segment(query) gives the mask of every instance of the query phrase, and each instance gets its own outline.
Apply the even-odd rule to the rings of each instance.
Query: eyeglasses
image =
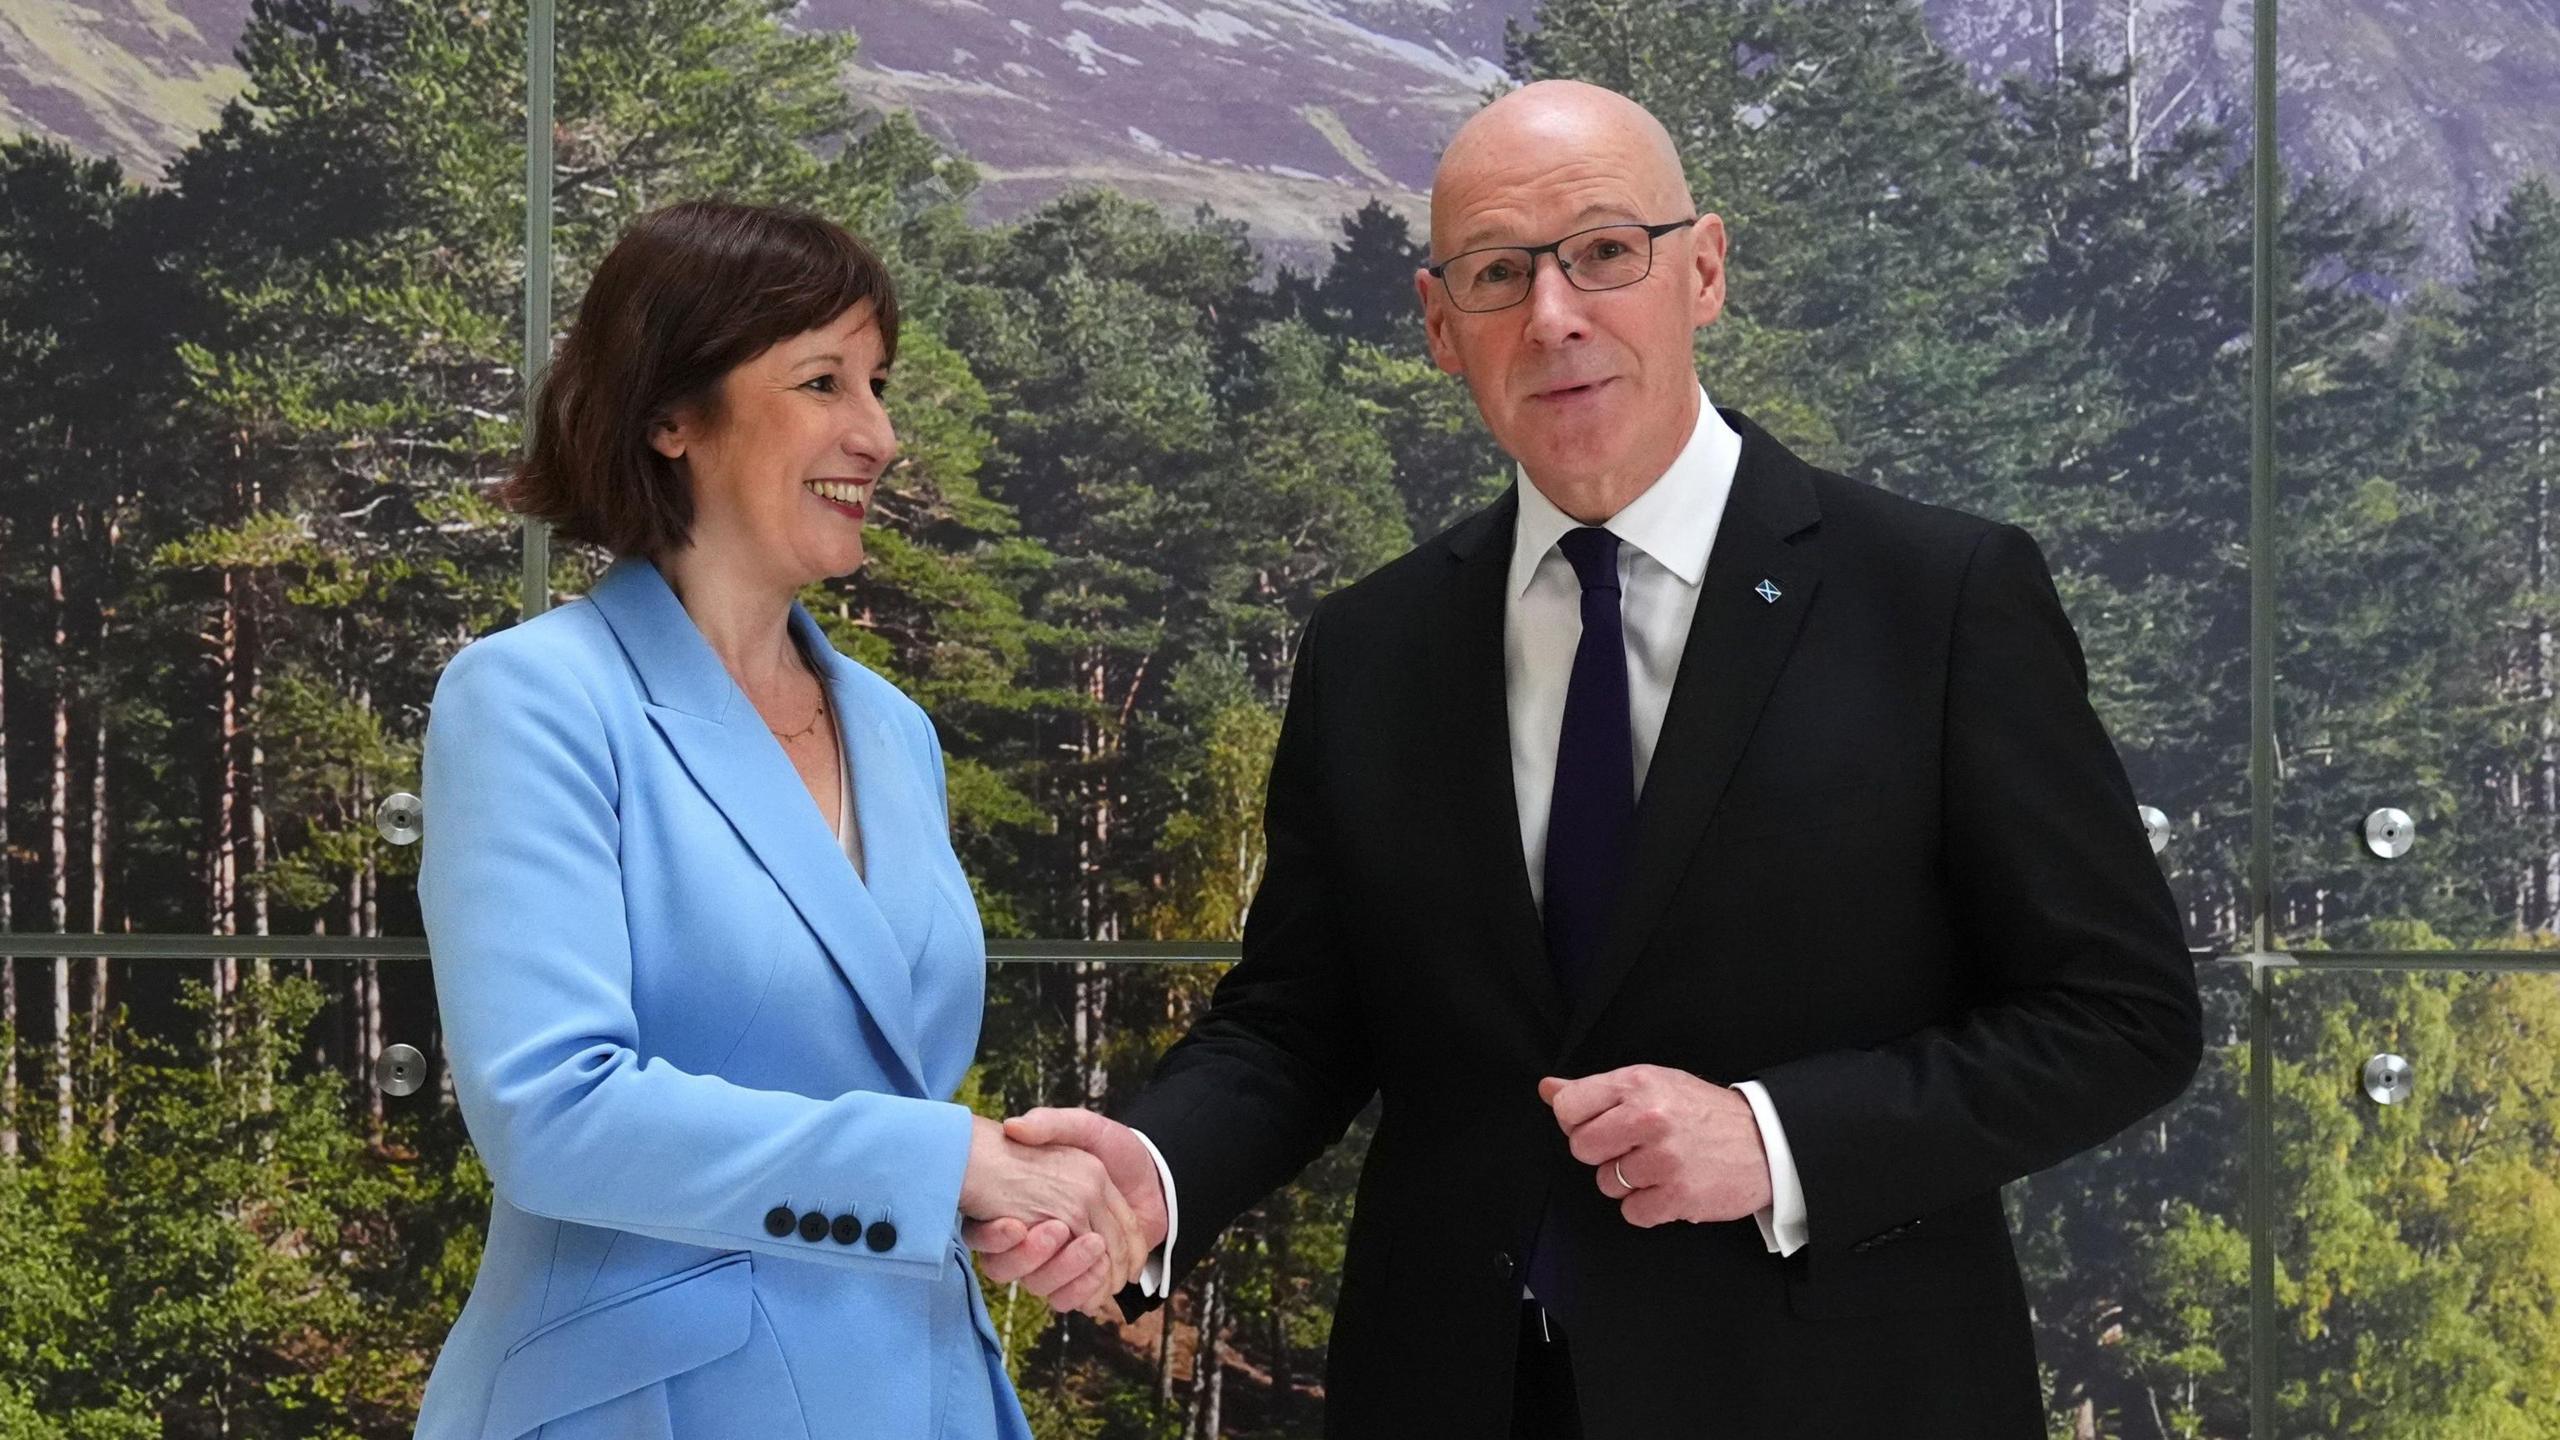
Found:
[[[1660,236],[1697,224],[1694,218],[1656,224],[1624,223],[1600,226],[1573,233],[1547,245],[1488,247],[1465,252],[1424,268],[1441,282],[1451,302],[1460,310],[1478,313],[1503,309],[1525,300],[1531,292],[1537,255],[1552,254],[1566,281],[1582,291],[1603,291],[1632,285],[1649,275],[1654,241]]]

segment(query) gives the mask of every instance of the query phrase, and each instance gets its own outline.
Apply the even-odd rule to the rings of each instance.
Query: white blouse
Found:
[[[865,862],[850,776],[850,751],[840,721],[836,727],[839,746],[839,817],[836,828],[836,837],[858,876],[865,877]]]

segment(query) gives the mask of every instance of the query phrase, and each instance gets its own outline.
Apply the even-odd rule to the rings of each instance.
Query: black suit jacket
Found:
[[[2025,1301],[1998,1193],[2002,1184],[2097,1144],[2178,1095],[2199,1063],[2200,1016],[2191,959],[2118,757],[2086,699],[2085,663],[2036,544],[2018,528],[1915,502],[1807,465],[1737,412],[1726,411],[1744,445],[1636,822],[1632,868],[1604,943],[1595,1000],[1570,1010],[1548,965],[1521,855],[1508,747],[1502,628],[1517,493],[1321,603],[1303,639],[1269,784],[1267,866],[1235,968],[1122,1117],[1158,1144],[1178,1185],[1178,1275],[1240,1214],[1336,1140],[1374,1094],[1383,1106],[1360,1183],[1326,1372],[1329,1436],[1505,1436],[1524,1256],[1543,1221],[1570,1228],[1585,1305],[1570,1332],[1586,1431],[1596,1438],[2035,1440],[2045,1434]],[[1807,1197],[1810,1244],[1784,1260],[1767,1252],[1753,1222],[1632,1228],[1572,1156],[1535,1083],[1641,1063],[1767,1086]]]

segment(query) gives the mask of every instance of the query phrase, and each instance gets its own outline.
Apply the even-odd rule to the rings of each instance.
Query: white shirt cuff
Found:
[[[1800,1180],[1782,1124],[1764,1087],[1750,1079],[1735,1085],[1751,1107],[1762,1140],[1772,1187],[1772,1203],[1754,1214],[1768,1252],[1788,1256],[1808,1243],[1808,1218]]]
[[[1150,1254],[1137,1283],[1143,1296],[1161,1299],[1169,1293],[1168,1271],[1178,1232],[1178,1206],[1173,1178],[1167,1163],[1159,1150],[1143,1133],[1131,1129],[1147,1150],[1156,1167],[1167,1217],[1167,1232],[1163,1244]]]

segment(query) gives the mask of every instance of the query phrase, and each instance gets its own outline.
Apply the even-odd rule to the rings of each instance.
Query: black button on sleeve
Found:
[[[895,1246],[898,1236],[895,1226],[886,1219],[872,1223],[865,1235],[867,1245],[873,1252],[887,1252]]]
[[[803,1241],[814,1243],[825,1238],[829,1232],[829,1219],[820,1212],[814,1210],[804,1213],[799,1219],[798,1230]]]
[[[1493,1258],[1493,1266],[1497,1278],[1506,1281],[1514,1277],[1516,1270],[1515,1258],[1509,1252],[1497,1252]]]
[[[830,1231],[831,1237],[836,1244],[850,1246],[862,1237],[862,1226],[857,1215],[850,1211],[834,1217]]]
[[[788,1235],[794,1227],[796,1218],[790,1207],[784,1205],[775,1207],[767,1212],[764,1218],[764,1226],[768,1234],[776,1238]]]

